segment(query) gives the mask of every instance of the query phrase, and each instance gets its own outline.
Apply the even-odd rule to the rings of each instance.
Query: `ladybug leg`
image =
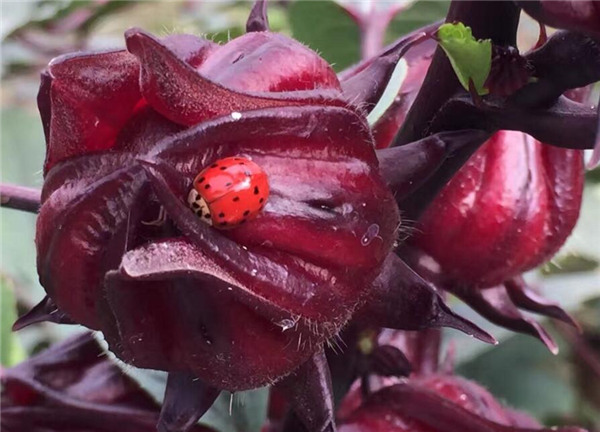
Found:
[[[160,226],[164,224],[166,222],[167,216],[165,209],[161,206],[157,217],[156,219],[148,222],[144,221],[141,221],[142,224],[149,226]]]

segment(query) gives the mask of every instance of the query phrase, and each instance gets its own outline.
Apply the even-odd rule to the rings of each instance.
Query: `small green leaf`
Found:
[[[396,14],[388,27],[386,32],[385,43],[388,44],[392,43],[402,36],[406,35],[425,26],[438,21],[443,20],[446,16],[451,2],[447,0],[440,0],[434,1],[424,0],[420,0],[415,2],[406,9]]]
[[[340,71],[360,60],[360,33],[357,25],[343,8],[343,7],[331,0],[325,1],[296,1],[291,3],[289,7],[289,21],[291,26],[293,37],[319,53],[323,58],[329,62],[336,71]]]
[[[540,271],[542,275],[547,276],[558,274],[562,274],[592,271],[599,267],[600,263],[593,258],[579,254],[573,253],[569,253],[569,254],[556,257],[550,262],[543,266]]]
[[[554,415],[569,415],[576,401],[575,389],[569,375],[568,348],[561,344],[561,354],[554,356],[541,344],[525,335],[516,335],[504,341],[498,346],[488,349],[479,356],[459,366],[457,373],[476,381],[485,387],[496,397],[505,402],[508,406],[525,411],[543,421]]]
[[[16,309],[16,305],[13,293],[12,282],[7,278],[0,275],[0,365],[9,367],[22,361],[26,357],[25,353],[11,328],[13,323],[17,319]]]
[[[479,95],[484,95],[489,92],[483,86],[490,72],[492,55],[492,45],[491,40],[476,40],[473,36],[470,28],[461,23],[452,24],[448,23],[441,26],[437,33],[439,43],[446,53],[459,80],[465,89],[469,91],[469,82],[472,80]]]

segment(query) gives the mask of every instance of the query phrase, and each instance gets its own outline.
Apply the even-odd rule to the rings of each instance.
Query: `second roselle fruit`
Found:
[[[583,188],[583,152],[576,150],[568,150],[546,146],[524,133],[512,131],[502,131],[496,133],[465,165],[441,192],[419,221],[419,231],[412,241],[422,250],[434,258],[443,270],[443,277],[462,285],[485,288],[500,284],[543,263],[555,254],[570,234],[578,218]]]

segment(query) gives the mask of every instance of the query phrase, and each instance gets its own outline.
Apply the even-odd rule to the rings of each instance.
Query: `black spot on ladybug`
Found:
[[[226,187],[229,187],[233,185],[231,184],[233,183],[229,182],[227,184],[226,182]]]
[[[264,198],[260,198],[259,203],[263,204],[262,203],[264,202]]]
[[[240,199],[239,197],[234,197],[233,200],[233,202],[237,202],[241,200]]]
[[[219,168],[221,169],[219,170],[223,171],[227,169],[227,168],[228,167],[224,166]]]
[[[242,224],[246,223],[246,220],[245,219],[241,221],[240,224]]]
[[[244,162],[240,162],[239,165],[245,165],[245,163]]]
[[[211,168],[217,168],[218,166],[218,164],[215,164],[211,165]]]
[[[198,184],[202,183],[203,181],[204,183],[205,177],[202,177],[198,180]]]
[[[249,212],[251,211],[247,210],[243,213],[244,217],[246,217],[251,213]]]
[[[221,218],[224,218],[225,216],[226,215],[222,212],[218,215],[220,219]]]
[[[204,188],[207,189],[211,188],[210,187],[210,184],[206,184]]]
[[[257,195],[259,194],[259,189],[256,185],[254,189],[254,194]]]

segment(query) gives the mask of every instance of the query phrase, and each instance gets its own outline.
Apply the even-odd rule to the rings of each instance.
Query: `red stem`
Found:
[[[36,213],[39,211],[41,196],[41,190],[12,184],[3,183],[0,186],[0,207],[5,207],[32,213]]]

